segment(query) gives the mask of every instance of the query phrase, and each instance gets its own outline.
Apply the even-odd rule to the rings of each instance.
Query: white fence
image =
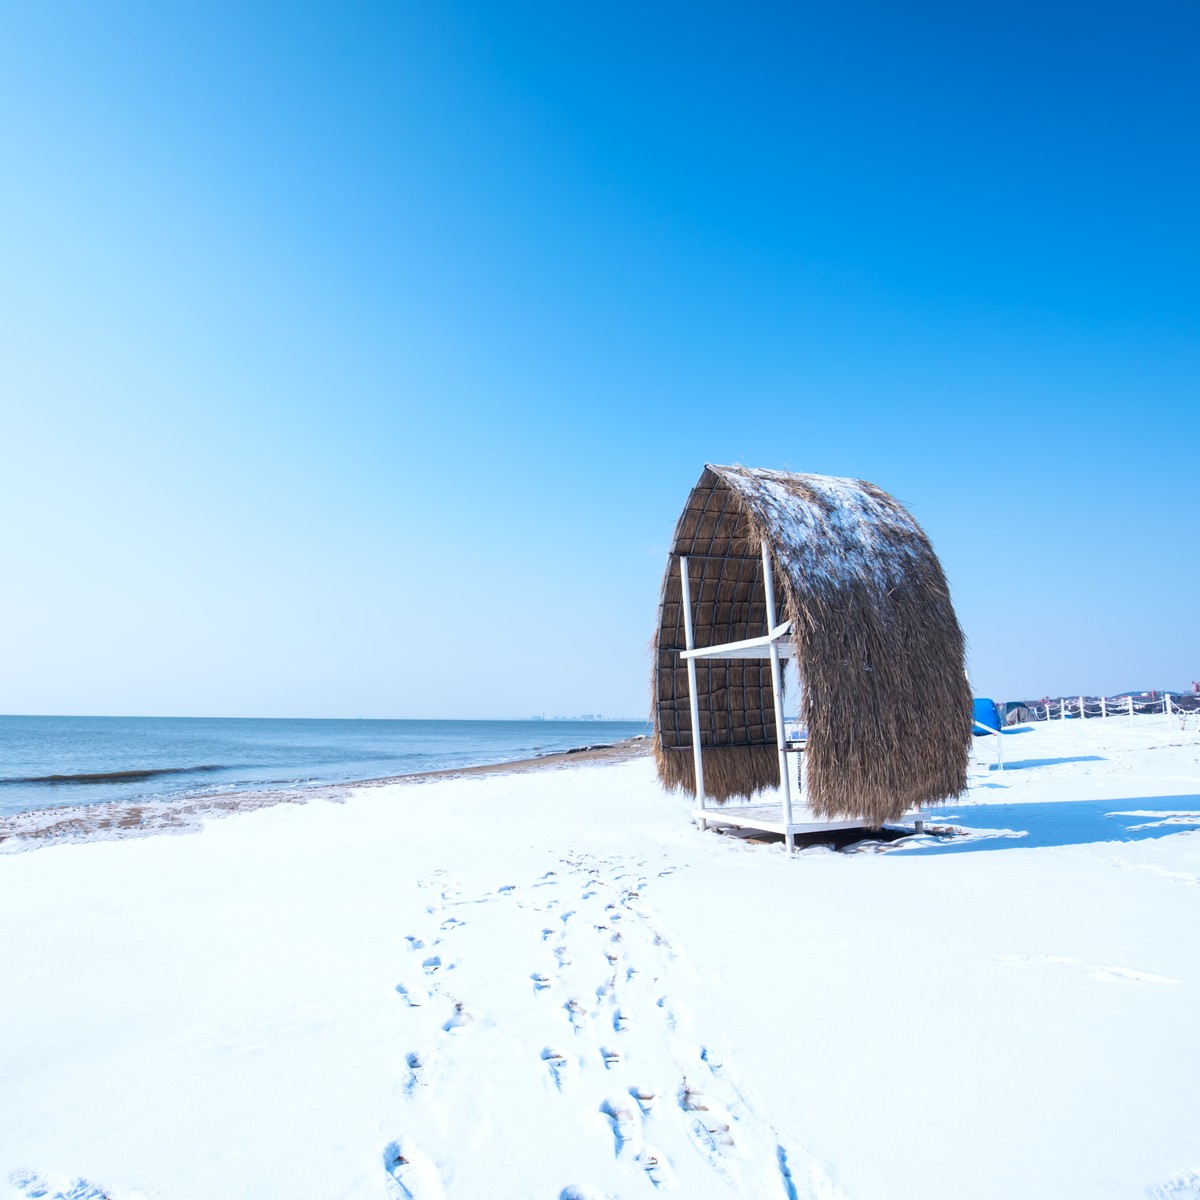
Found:
[[[1169,694],[1159,698],[1126,696],[1111,698],[1103,697],[1096,699],[1081,696],[1077,698],[1027,705],[1034,721],[1078,719],[1125,719],[1132,725],[1136,716],[1161,715],[1164,719],[1166,728],[1171,731],[1192,729],[1200,733],[1200,709],[1194,703],[1182,705]]]

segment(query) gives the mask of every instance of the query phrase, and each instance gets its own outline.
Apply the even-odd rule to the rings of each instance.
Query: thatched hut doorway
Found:
[[[737,824],[784,833],[790,851],[795,834],[815,829],[877,827],[921,806],[956,796],[965,789],[973,717],[972,696],[964,673],[964,643],[940,564],[918,523],[893,497],[865,481],[708,464],[690,495],[676,527],[662,590],[654,658],[654,749],[663,786],[695,794],[699,824]],[[804,795],[799,803],[792,795],[785,733],[782,665],[794,657],[801,679],[801,718],[808,731]],[[728,805],[778,786],[779,806]]]

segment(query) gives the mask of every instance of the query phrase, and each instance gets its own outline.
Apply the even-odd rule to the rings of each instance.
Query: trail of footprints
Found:
[[[419,962],[423,979],[410,969],[396,991],[410,1009],[436,1007],[440,1037],[453,1036],[471,1025],[476,1015],[454,993],[453,935],[468,921],[470,904],[514,904],[523,916],[532,917],[530,953],[523,972],[538,1019],[547,1039],[528,1064],[560,1102],[600,1116],[607,1125],[611,1158],[621,1196],[703,1188],[703,1193],[845,1200],[815,1165],[804,1182],[794,1180],[785,1149],[748,1101],[735,1067],[692,1033],[693,1016],[672,998],[670,978],[684,963],[643,899],[655,873],[644,864],[581,855],[567,858],[527,888],[508,883],[485,897],[468,898],[442,873],[423,883],[439,897],[425,907],[438,932],[431,937],[408,936],[409,956]],[[390,1141],[382,1155],[391,1200],[424,1200],[445,1195],[435,1167],[414,1145]],[[436,1092],[436,1045],[409,1051],[401,1090],[410,1102],[428,1102]],[[597,1200],[614,1192],[566,1180],[557,1200]]]

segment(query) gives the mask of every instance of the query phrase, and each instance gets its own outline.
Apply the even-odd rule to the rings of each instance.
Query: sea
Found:
[[[606,745],[651,733],[649,725],[639,721],[505,720],[426,720],[0,716],[0,815],[48,807],[118,801],[146,801],[351,782],[453,768],[509,762],[589,746]]]

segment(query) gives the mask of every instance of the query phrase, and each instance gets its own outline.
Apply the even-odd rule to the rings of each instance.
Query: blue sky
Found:
[[[908,504],[939,550],[966,634],[976,689],[1000,697],[1185,685],[1200,674],[1197,460],[1200,428],[1200,164],[1195,5],[463,5],[28,4],[0,14],[0,365],[5,643],[0,712],[456,717],[645,712],[654,609],[672,526],[705,461],[869,478]]]

